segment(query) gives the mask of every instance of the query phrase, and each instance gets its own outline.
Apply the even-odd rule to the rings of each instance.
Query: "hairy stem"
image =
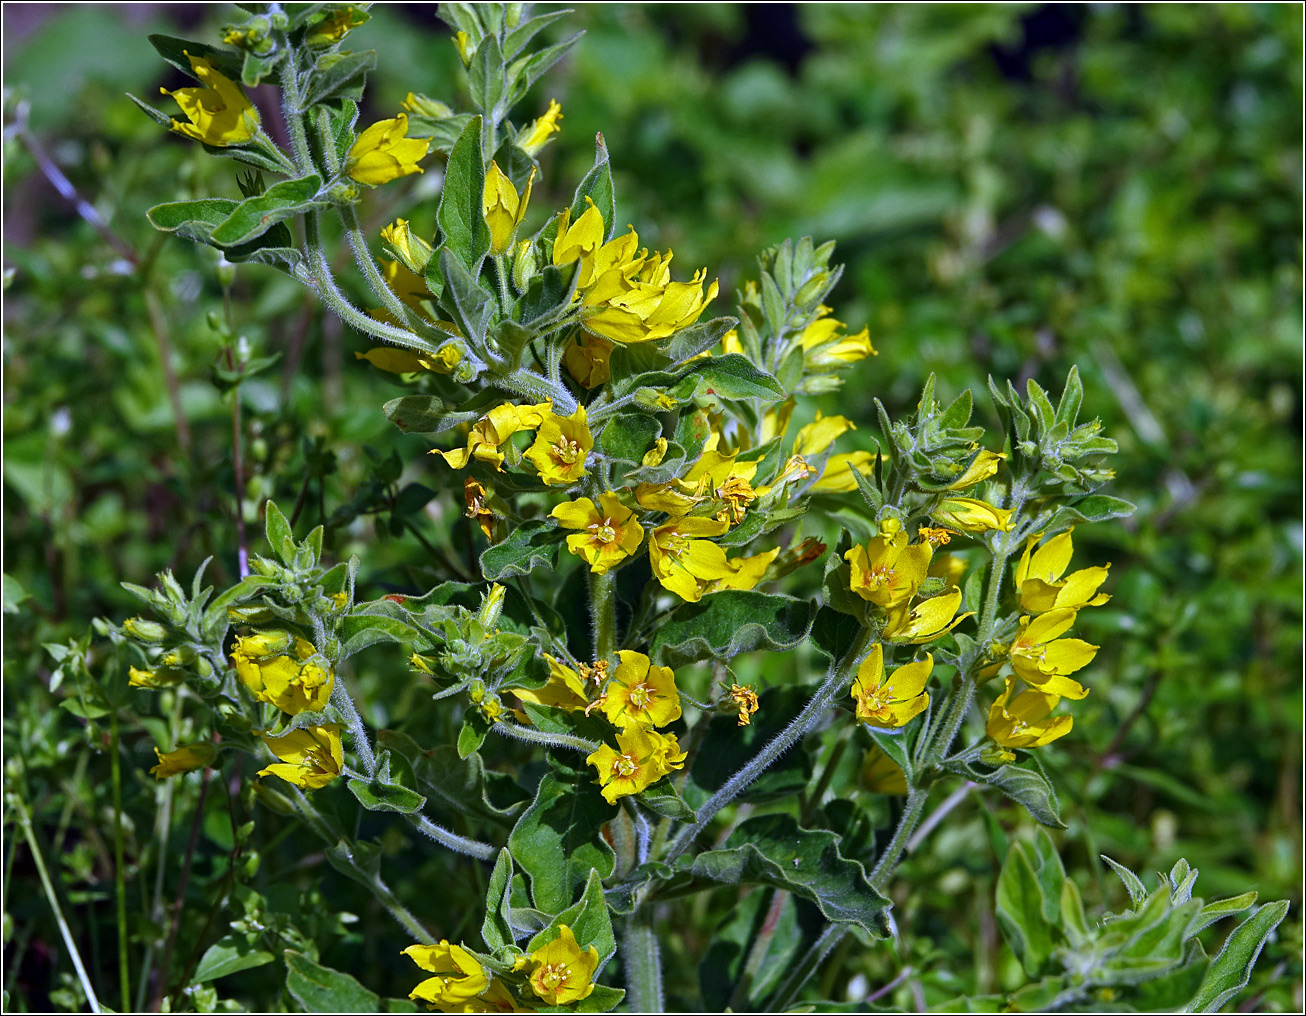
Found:
[[[588,753],[598,750],[599,744],[577,736],[557,733],[549,733],[509,721],[501,720],[494,724],[493,729],[498,732],[528,742],[553,747],[565,747]]]
[[[117,708],[110,711],[110,729],[111,773],[114,813],[114,849],[119,971],[123,1012],[130,1010],[131,1006],[126,903],[126,895],[122,814],[122,795],[121,762],[119,755],[120,734]]]
[[[490,860],[497,856],[498,851],[493,846],[458,835],[423,816],[409,816],[415,827],[421,832],[442,845],[456,852],[484,860]]]
[[[594,638],[594,661],[608,660],[615,652],[617,644],[616,603],[616,590],[615,575],[611,570],[601,574],[589,573],[589,586]]]
[[[374,776],[377,768],[376,760],[367,730],[342,678],[337,678],[329,701],[338,708],[348,725],[353,746],[369,777]]]
[[[651,916],[645,907],[636,910],[627,921],[622,940],[622,955],[627,987],[627,1003],[631,1012],[660,1013],[664,1011],[664,1006],[659,944],[651,922]]]
[[[796,743],[814,726],[849,679],[852,672],[870,642],[871,633],[864,628],[853,645],[842,659],[832,662],[825,680],[799,715],[756,756],[733,776],[698,810],[695,822],[681,831],[671,845],[663,862],[670,864],[691,845],[695,838],[719,811],[727,805],[781,755]]]
[[[870,884],[877,890],[882,889],[890,877],[919,822],[928,796],[928,790],[914,787],[909,792],[906,805],[891,840],[881,853],[869,877]]]

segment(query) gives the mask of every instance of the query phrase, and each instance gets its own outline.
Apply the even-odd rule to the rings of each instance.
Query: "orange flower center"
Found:
[[[583,455],[579,442],[565,436],[560,436],[551,446],[552,456],[559,465],[573,466]]]
[[[537,973],[537,978],[541,986],[549,993],[553,993],[566,986],[570,978],[570,972],[568,967],[565,963],[559,962],[545,965]]]
[[[642,682],[629,689],[628,698],[631,707],[637,711],[647,711],[653,697],[653,691],[646,682]]]
[[[868,570],[863,584],[872,588],[883,588],[890,585],[894,576],[894,570],[881,563],[873,564]]]
[[[638,771],[639,767],[637,762],[631,756],[622,754],[616,757],[613,761],[611,767],[611,773],[614,778],[631,779]]]
[[[616,526],[610,518],[605,518],[601,522],[591,525],[589,529],[595,541],[604,545],[616,543],[618,535]]]

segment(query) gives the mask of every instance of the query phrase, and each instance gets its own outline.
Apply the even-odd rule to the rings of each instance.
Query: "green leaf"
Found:
[[[368,781],[359,779],[352,779],[347,782],[350,791],[363,807],[372,811],[385,811],[403,814],[415,814],[421,811],[426,799],[416,792],[397,784],[386,782],[376,779]]]
[[[456,252],[446,245],[440,252],[440,264],[446,284],[446,295],[462,332],[480,349],[483,345],[488,328],[498,309],[497,299],[479,283],[474,271],[469,271],[463,264]]]
[[[481,927],[482,938],[488,948],[493,952],[514,943],[512,928],[507,916],[513,872],[511,855],[507,848],[501,848],[487,886],[485,915]]]
[[[1066,828],[1060,818],[1058,802],[1054,789],[1044,776],[1039,772],[1012,764],[1003,765],[994,770],[978,769],[966,763],[948,763],[944,767],[977,782],[993,786],[1024,807],[1035,820],[1052,828]]]
[[[747,590],[725,590],[705,596],[699,603],[683,603],[657,631],[649,655],[662,664],[674,668],[705,659],[729,659],[741,653],[761,649],[777,652],[793,649],[805,638],[812,625],[813,607],[811,602],[784,595]]]
[[[615,865],[615,853],[599,833],[602,825],[616,815],[617,809],[605,801],[588,773],[573,779],[560,774],[547,773],[542,778],[534,801],[522,815],[509,837],[509,847],[517,864],[529,875],[532,897],[536,907],[550,914],[560,913],[571,904],[575,887],[588,878],[591,870],[597,870],[601,879],[611,876]]]
[[[306,1013],[376,1013],[382,1011],[379,996],[365,988],[352,976],[320,965],[303,954],[287,949],[284,953],[287,969],[286,988]]]
[[[763,884],[788,891],[817,905],[828,921],[853,924],[875,938],[888,937],[886,914],[890,902],[871,886],[860,863],[843,857],[838,850],[838,836],[826,830],[803,830],[789,814],[771,814],[749,819],[732,832],[723,849],[704,852],[693,860],[692,871],[695,876],[729,884]]]
[[[519,101],[536,81],[571,49],[584,33],[578,32],[570,37],[514,63],[514,70],[516,79],[504,105],[505,110]]]
[[[671,780],[663,779],[649,787],[634,798],[637,802],[656,814],[677,821],[693,822],[696,817],[695,811],[685,802]]]
[[[534,936],[527,945],[526,951],[533,952],[558,937],[560,926],[566,926],[571,929],[578,944],[583,951],[593,946],[599,954],[599,971],[617,950],[609,909],[605,899],[602,881],[597,870],[591,870],[586,880],[586,885],[580,901],[560,913],[551,921],[549,926]]]
[[[1194,935],[1222,918],[1244,911],[1255,903],[1259,894],[1253,890],[1234,897],[1210,902],[1203,906],[1198,916],[1188,930],[1188,935]]]
[[[487,548],[481,555],[480,564],[484,578],[490,582],[529,574],[537,568],[556,568],[558,551],[565,534],[552,523],[535,520],[526,522],[510,531],[504,540]]]
[[[996,894],[995,913],[1004,936],[1029,976],[1036,978],[1051,956],[1053,947],[1052,930],[1044,916],[1044,902],[1042,889],[1024,844],[1018,843],[1012,845],[999,876]]]
[[[787,394],[782,386],[770,375],[755,366],[740,354],[733,353],[701,362],[695,362],[679,373],[677,382],[670,387],[670,395],[682,401],[689,401],[706,395],[733,400],[757,398],[768,401],[782,401]]]
[[[537,331],[562,318],[571,311],[572,301],[579,276],[580,260],[561,266],[547,265],[529,280],[526,293],[521,297],[516,306],[515,315],[524,326]]]
[[[490,246],[489,231],[482,214],[482,203],[486,170],[481,142],[482,118],[477,116],[469,120],[449,156],[443,190],[437,216],[445,247],[475,276]]]
[[[481,41],[467,69],[468,90],[473,105],[496,123],[507,110],[504,101],[506,85],[504,61],[496,35],[486,34]]]
[[[281,557],[283,563],[289,565],[293,559],[295,552],[295,544],[292,530],[289,523],[275,502],[269,499],[265,512],[265,535],[270,549]]]
[[[158,54],[167,62],[193,79],[199,80],[192,69],[187,55],[206,58],[216,69],[229,78],[236,79],[241,76],[242,56],[230,50],[217,48],[204,43],[191,41],[160,34],[151,34],[147,38]]]
[[[1184,1012],[1216,1012],[1248,984],[1252,970],[1268,938],[1287,915],[1289,908],[1288,901],[1277,901],[1261,907],[1256,914],[1235,929],[1211,963],[1196,994],[1184,1008]]]
[[[217,979],[239,971],[250,969],[272,962],[277,958],[270,952],[257,948],[249,943],[243,936],[229,935],[208,948],[201,958],[191,979],[191,983],[198,984]]]
[[[1105,855],[1100,855],[1105,862],[1114,870],[1124,885],[1130,897],[1132,903],[1136,906],[1143,902],[1147,897],[1147,891],[1145,886],[1139,878],[1128,868]]]
[[[384,642],[406,643],[418,638],[418,632],[410,626],[394,618],[375,614],[354,614],[340,620],[337,630],[337,637],[341,645],[341,661],[372,645]]]
[[[603,452],[611,458],[638,464],[661,432],[661,424],[656,418],[641,414],[623,414],[610,419],[604,427],[600,439]]]
[[[615,228],[615,197],[608,153],[603,137],[600,133],[596,139],[596,153],[594,165],[578,185],[570,211],[570,220],[573,224],[588,209],[587,197],[592,200],[603,219],[605,240],[612,238]]]
[[[852,648],[863,629],[863,625],[858,618],[834,609],[829,606],[822,606],[816,613],[811,630],[811,637],[813,646],[833,661],[843,659]]]
[[[305,109],[335,96],[342,91],[362,84],[361,78],[376,67],[376,51],[344,53],[327,53],[319,57],[308,81],[303,102]]]
[[[408,735],[383,728],[377,732],[378,743],[406,762],[414,775],[414,785],[427,797],[428,802],[453,814],[461,813],[499,822],[511,817],[521,810],[521,802],[512,799],[524,793],[512,778],[503,774],[487,772],[480,754],[473,753],[461,758],[454,746],[446,744],[425,751]]]
[[[459,757],[464,759],[479,751],[485,740],[490,728],[488,720],[477,710],[470,710],[464,714],[456,745]]]
[[[1047,531],[1055,531],[1080,522],[1097,522],[1117,518],[1130,517],[1136,510],[1136,506],[1130,502],[1119,498],[1094,494],[1082,498],[1071,505],[1064,506],[1055,512],[1047,527]]]
[[[386,402],[382,408],[387,419],[404,432],[417,434],[440,433],[479,418],[480,412],[457,412],[437,397],[421,395],[400,397]]]
[[[213,229],[228,218],[239,203],[231,199],[213,197],[186,201],[169,202],[154,206],[146,212],[146,217],[156,229],[166,232],[172,232],[181,237],[196,242],[209,243]]]
[[[590,994],[584,999],[570,1004],[570,1011],[585,1013],[603,1013],[611,1011],[622,1002],[626,993],[624,989],[619,989],[599,984],[595,984]]]
[[[214,228],[208,242],[224,247],[236,247],[264,234],[273,225],[312,209],[325,207],[330,203],[318,198],[322,185],[321,178],[315,174],[295,179],[282,181],[269,187],[264,193],[246,199],[238,204],[225,219]]]
[[[724,335],[737,325],[738,319],[731,317],[720,317],[706,322],[701,322],[679,331],[665,342],[661,347],[664,354],[675,364],[679,364],[714,347]]]

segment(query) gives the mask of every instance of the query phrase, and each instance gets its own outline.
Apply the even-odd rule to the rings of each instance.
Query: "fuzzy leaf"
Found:
[[[375,68],[377,60],[376,51],[369,50],[344,54],[330,53],[319,57],[309,79],[303,104],[305,108],[335,97],[341,92],[362,84],[360,78]]]
[[[479,267],[490,246],[489,230],[482,215],[485,168],[481,142],[482,118],[478,115],[469,120],[449,156],[443,190],[437,216],[444,244],[473,275],[479,272]]]
[[[650,656],[663,664],[674,668],[705,659],[729,659],[741,653],[761,649],[779,652],[795,648],[806,636],[812,624],[813,609],[811,602],[787,596],[748,590],[726,590],[706,596],[701,602],[682,604],[660,628],[654,638]]]
[[[511,530],[504,540],[487,548],[479,560],[485,580],[494,581],[525,575],[541,567],[553,569],[556,565],[559,548],[565,534],[552,524],[538,520],[527,522]]]
[[[602,825],[616,815],[617,809],[605,801],[588,773],[572,777],[559,773],[547,773],[542,778],[534,801],[522,815],[509,837],[509,847],[517,863],[529,876],[534,905],[549,914],[558,914],[570,906],[575,888],[588,878],[591,870],[596,870],[603,879],[613,873],[616,854],[599,833]]]
[[[1184,1008],[1184,1012],[1216,1012],[1248,984],[1252,970],[1267,940],[1288,913],[1289,905],[1288,901],[1277,901],[1261,907],[1257,913],[1232,932],[1218,954],[1212,961],[1197,993]]]
[[[229,935],[209,947],[202,956],[191,979],[192,983],[199,984],[226,976],[230,974],[264,965],[274,961],[276,957],[271,952],[253,947],[243,936]]]
[[[379,996],[364,987],[351,975],[322,966],[301,953],[287,949],[284,953],[287,969],[286,989],[307,1013],[376,1013],[382,1011]]]
[[[309,210],[328,206],[328,202],[317,198],[323,184],[317,174],[283,181],[270,186],[265,192],[240,202],[222,222],[215,226],[208,241],[221,247],[237,247],[263,235],[274,225]]]

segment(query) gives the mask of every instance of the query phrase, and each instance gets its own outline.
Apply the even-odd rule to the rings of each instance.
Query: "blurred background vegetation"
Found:
[[[986,375],[1058,387],[1072,363],[1084,374],[1086,407],[1122,445],[1112,492],[1139,505],[1134,519],[1084,528],[1076,541],[1086,563],[1112,561],[1111,604],[1081,618],[1086,638],[1102,645],[1072,735],[1045,751],[1069,827],[1057,840],[1092,904],[1119,905],[1122,890],[1102,877],[1101,852],[1148,873],[1188,857],[1208,898],[1250,888],[1295,904],[1240,1001],[1242,1010],[1301,1011],[1302,589],[1302,21],[1295,5],[701,5],[588,5],[555,28],[588,35],[520,108],[529,117],[557,97],[566,115],[531,210],[534,226],[589,167],[598,130],[611,148],[620,214],[650,247],[673,247],[682,274],[706,264],[728,295],[751,274],[756,251],[789,235],[836,240],[847,267],[834,311],[855,329],[867,323],[878,352],[820,406],[864,423],[856,437],[872,448],[875,396],[895,415],[912,408],[930,371],[946,396],[970,386],[987,423]],[[214,41],[228,14],[223,5],[7,5],[4,9],[4,659],[6,787],[24,800],[94,983],[112,1005],[117,976],[107,721],[76,715],[76,683],[43,646],[80,637],[94,616],[123,618],[134,603],[118,586],[172,566],[184,580],[211,553],[211,581],[235,575],[231,394],[215,368],[229,343],[212,253],[153,232],[143,212],[157,202],[213,193],[237,197],[235,166],[159,129],[124,97],[180,84],[144,38],[153,31]],[[461,505],[442,474],[378,412],[395,384],[353,359],[367,344],[321,312],[299,286],[267,267],[240,267],[230,308],[235,331],[277,363],[241,384],[247,522],[255,533],[264,499],[300,506],[301,526],[327,520],[330,554],[362,553],[372,591],[429,586]],[[157,998],[164,948],[175,980],[234,921],[260,921],[287,946],[315,951],[383,995],[405,995],[414,980],[388,919],[241,785],[149,778],[153,744],[184,733],[184,717],[164,728],[145,699],[122,734],[134,999]],[[997,832],[1029,821],[999,799],[968,797],[903,868],[894,890],[901,943],[867,951],[848,938],[811,996],[855,1001],[913,968],[878,1004],[917,1005],[1021,983],[992,920]],[[81,994],[10,807],[6,807],[5,991],[14,1010],[80,1006]],[[392,5],[356,33],[356,45],[381,54],[363,119],[391,115],[409,89],[459,104],[458,59],[431,7]],[[406,901],[443,894],[454,913],[479,912],[478,887],[448,882],[451,861],[378,821],[390,879]],[[377,725],[418,723],[434,744],[450,721],[408,689],[398,657],[353,674]],[[695,1009],[702,942],[735,900],[726,889],[667,940],[670,1005]],[[440,171],[378,192],[364,210],[372,233],[401,212],[430,232]],[[195,1007],[294,1005],[267,966],[192,991]],[[105,224],[99,231],[55,190],[40,158],[65,177]],[[260,871],[247,871],[231,830],[257,817]],[[455,939],[459,921],[427,913],[432,928]]]

